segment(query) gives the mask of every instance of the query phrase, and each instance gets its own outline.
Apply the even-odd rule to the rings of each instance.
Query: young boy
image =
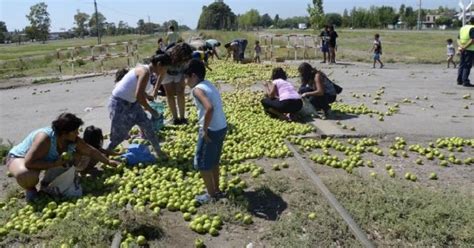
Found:
[[[188,66],[184,73],[186,83],[191,89],[191,95],[198,110],[198,119],[199,127],[198,138],[194,162],[195,169],[199,170],[207,189],[207,193],[197,196],[196,199],[199,203],[204,204],[214,199],[218,199],[224,195],[219,189],[219,163],[224,140],[227,132],[227,124],[219,91],[212,83],[204,79],[206,74],[205,66],[203,62],[199,60],[193,59],[188,63]]]
[[[450,68],[450,63],[452,63],[454,67],[455,69],[456,67],[456,63],[454,61],[455,49],[453,45],[453,41],[452,39],[448,39],[447,42],[447,68]]]
[[[376,65],[376,61],[380,63],[380,68],[383,68],[384,66],[384,65],[381,60],[380,57],[382,54],[382,47],[380,39],[379,41],[380,36],[379,34],[375,34],[374,39],[373,46],[371,50],[372,51],[374,52],[373,57],[374,61],[373,63],[373,67],[374,69]]]
[[[261,51],[261,46],[259,45],[259,41],[257,41],[259,40],[255,41],[255,45],[254,49],[255,51],[254,62],[257,63],[261,63],[260,57]]]

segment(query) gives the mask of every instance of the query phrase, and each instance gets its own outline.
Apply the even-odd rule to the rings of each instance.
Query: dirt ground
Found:
[[[356,218],[374,243],[381,246],[395,245],[391,232],[382,223],[376,227],[361,220],[364,216],[350,202],[350,193],[344,191],[350,179],[370,184],[371,180],[378,180],[377,183],[388,180],[409,185],[407,191],[416,192],[416,187],[446,194],[454,190],[461,195],[474,198],[474,168],[466,165],[442,167],[435,161],[424,160],[424,165],[414,164],[418,154],[410,153],[408,158],[393,157],[388,155],[388,149],[395,136],[405,137],[408,144],[421,144],[425,146],[440,137],[457,136],[467,138],[474,138],[474,88],[455,86],[456,71],[439,65],[417,65],[389,64],[383,69],[372,69],[371,65],[358,63],[343,63],[332,65],[314,63],[345,89],[338,98],[349,104],[365,103],[368,107],[385,112],[388,105],[400,103],[400,112],[391,116],[386,116],[382,123],[365,115],[360,115],[343,118],[336,117],[322,122],[317,134],[333,135],[342,133],[360,137],[373,137],[379,139],[379,145],[386,155],[382,157],[371,154],[364,154],[364,160],[374,160],[374,168],[360,167],[351,175],[342,170],[316,164],[307,158],[313,154],[322,154],[318,149],[302,153],[306,160],[340,200]],[[256,179],[244,177],[250,186],[246,193],[247,202],[239,205],[222,202],[203,207],[199,213],[221,213],[226,224],[219,237],[203,236],[190,231],[180,214],[164,214],[159,218],[165,228],[164,238],[149,245],[159,247],[190,247],[196,237],[202,238],[208,247],[244,247],[250,243],[255,247],[312,247],[317,246],[345,247],[360,246],[348,227],[312,184],[293,158],[286,159],[291,168],[273,172],[271,165],[282,161],[264,158],[253,162],[263,167],[266,173]],[[107,112],[107,100],[113,87],[112,76],[102,76],[51,84],[22,86],[17,88],[0,90],[0,138],[18,143],[30,130],[47,125],[60,113],[66,111],[75,113],[85,121],[86,125],[95,125],[103,128],[108,134],[110,125]],[[6,166],[0,166],[0,199],[13,195],[19,195],[19,189],[11,178],[6,178]],[[233,216],[239,211],[247,211],[253,214],[255,224],[249,226],[233,221]],[[474,156],[474,151],[472,147],[461,153],[454,152],[456,157],[465,158]],[[405,180],[403,176],[408,170],[419,177],[416,183]],[[373,104],[373,96],[383,86],[385,92],[377,105]],[[385,168],[385,164],[391,164],[396,172],[395,178],[389,178]],[[348,126],[354,126],[356,131],[348,132],[335,123],[339,121]],[[316,212],[319,217],[314,221],[307,221],[308,212]],[[407,246],[415,244],[424,245],[402,237],[401,243]],[[439,180],[428,180],[430,172],[437,172]],[[232,90],[231,86],[222,85],[224,90]],[[470,99],[462,99],[465,94],[473,95]],[[377,173],[376,179],[370,176],[371,171]],[[262,88],[257,82],[253,89]],[[402,103],[405,98],[413,103]],[[335,155],[342,156],[339,152],[331,151]]]

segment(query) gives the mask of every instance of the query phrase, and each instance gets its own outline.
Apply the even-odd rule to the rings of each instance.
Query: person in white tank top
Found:
[[[169,55],[165,54],[159,55],[154,55],[151,59],[151,63],[147,65],[138,65],[127,73],[116,85],[114,89],[108,106],[111,120],[111,126],[110,143],[106,150],[112,150],[123,141],[127,138],[130,130],[134,125],[138,125],[141,129],[146,139],[150,141],[155,151],[159,156],[163,155],[161,151],[158,138],[154,132],[152,122],[147,116],[145,111],[149,112],[156,119],[159,114],[148,104],[147,100],[148,96],[146,91],[150,84],[152,72],[159,76],[165,74],[167,69],[171,62]]]

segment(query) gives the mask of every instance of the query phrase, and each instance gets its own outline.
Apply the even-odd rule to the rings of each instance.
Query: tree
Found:
[[[401,4],[401,6],[400,6],[398,14],[401,16],[404,16],[405,15],[405,11],[406,7],[405,4]]]
[[[89,24],[90,34],[93,36],[98,36],[97,31],[96,16],[95,12],[90,18],[89,20]],[[105,31],[105,27],[104,26],[106,19],[104,15],[102,13],[98,12],[97,13],[98,25],[100,34],[102,35]]]
[[[340,14],[336,13],[329,13],[325,15],[325,19],[327,24],[336,26],[337,27],[341,27],[342,25],[342,16]]]
[[[31,35],[35,37],[33,39],[42,40],[44,44],[49,35],[50,23],[49,13],[47,11],[47,5],[43,2],[34,5],[30,7],[30,13],[26,16],[30,23],[31,24],[30,29]]]
[[[323,0],[314,0],[312,1],[313,5],[312,7],[310,4],[308,4],[307,11],[310,17],[310,21],[311,25],[314,29],[318,29],[322,27],[325,23],[324,16],[323,4]]]
[[[265,13],[265,14],[261,16],[260,21],[260,25],[266,28],[272,25],[273,21],[271,17],[270,18],[269,14]]]
[[[125,21],[120,20],[117,27],[117,34],[120,35],[128,34],[129,32],[129,28],[128,23],[124,22]]]
[[[109,22],[111,23],[105,23],[104,29],[105,27],[105,32],[108,36],[112,36],[117,34],[117,28],[114,22]]]
[[[451,26],[453,22],[451,18],[445,16],[441,16],[435,20],[436,25],[440,26],[442,25]]]
[[[278,27],[280,19],[279,15],[277,13],[274,18],[273,25],[276,27]]]
[[[166,21],[163,23],[163,27],[166,29],[167,29],[171,26],[173,26],[175,30],[175,31],[179,31],[179,26],[177,21],[175,20],[168,20],[170,21]]]
[[[254,9],[251,9],[244,14],[238,18],[239,26],[239,28],[245,29],[249,29],[253,27],[257,27],[259,25],[260,21],[260,15],[258,11]]]
[[[344,9],[343,15],[342,18],[342,25],[343,27],[347,27],[351,26],[351,17],[350,17],[347,9]]]
[[[232,30],[236,28],[236,15],[232,12],[231,8],[222,1],[216,1],[208,6],[203,6],[201,15],[200,15],[197,28],[200,29],[206,29],[227,30]]]
[[[398,15],[395,12],[394,8],[389,6],[380,6],[382,7],[377,7],[375,10],[378,21],[378,24],[383,28],[387,27],[387,25],[392,25],[396,23],[398,19]]]
[[[81,12],[78,8],[76,15],[74,15],[74,19],[75,21],[76,27],[74,27],[74,31],[76,35],[82,38],[88,33],[86,22],[88,21],[90,16],[88,14]]]
[[[7,27],[5,23],[6,22],[0,21],[0,43],[5,43],[6,37],[7,31],[8,33]]]
[[[143,19],[139,19],[137,23],[137,30],[140,35],[144,34],[145,32],[146,25]]]

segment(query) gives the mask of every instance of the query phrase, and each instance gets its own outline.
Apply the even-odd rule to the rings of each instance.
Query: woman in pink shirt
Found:
[[[266,96],[261,102],[264,108],[265,112],[274,117],[284,120],[291,120],[290,115],[295,113],[302,109],[303,103],[301,97],[295,89],[291,82],[287,81],[287,74],[281,67],[273,68],[272,75],[272,84],[266,83],[265,82]]]

